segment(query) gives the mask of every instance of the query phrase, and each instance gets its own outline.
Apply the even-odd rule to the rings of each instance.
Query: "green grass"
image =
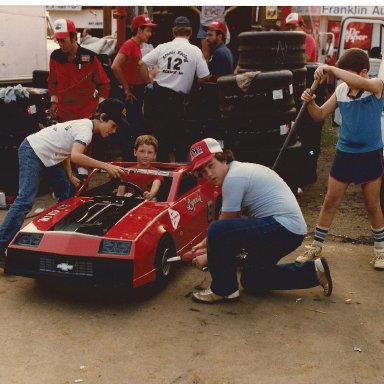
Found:
[[[323,129],[322,127],[321,144],[321,150],[327,152],[334,152],[338,137],[338,127],[332,125],[332,118],[330,115],[324,122]]]

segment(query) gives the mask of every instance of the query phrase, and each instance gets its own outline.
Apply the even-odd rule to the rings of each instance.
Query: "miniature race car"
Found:
[[[112,162],[125,168],[124,178],[112,179],[105,171],[94,169],[74,197],[59,203],[43,212],[16,234],[7,251],[5,273],[42,279],[61,278],[118,284],[123,283],[133,288],[152,283],[160,287],[168,281],[171,273],[172,263],[167,259],[178,260],[177,255],[181,255],[190,250],[192,246],[204,238],[209,223],[218,217],[221,206],[221,189],[201,179],[196,178],[190,173],[191,165],[184,164],[152,163],[158,170],[134,168],[134,163],[124,163]],[[156,201],[147,201],[142,197],[143,191],[139,186],[130,182],[129,177],[131,173],[161,176],[163,180],[156,196]],[[128,192],[123,196],[117,196],[116,191],[123,182]]]

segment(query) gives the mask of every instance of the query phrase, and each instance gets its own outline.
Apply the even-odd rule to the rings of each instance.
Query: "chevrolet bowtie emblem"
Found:
[[[72,271],[74,267],[75,266],[65,263],[61,263],[57,265],[56,268],[61,270],[65,272]]]

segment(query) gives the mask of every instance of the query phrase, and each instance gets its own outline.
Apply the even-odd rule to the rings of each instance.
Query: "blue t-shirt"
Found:
[[[355,99],[348,96],[349,88],[346,83],[341,83],[336,89],[335,93],[342,119],[341,125],[339,129],[339,136],[336,148],[341,151],[351,153],[367,153],[379,149],[383,147],[381,128],[381,115],[384,104],[383,92],[381,98],[377,99],[373,93],[366,91],[359,98]]]
[[[223,202],[222,207],[222,212],[238,212],[245,208],[248,212],[248,216],[256,218],[272,217],[288,230],[295,234],[304,235],[307,233],[307,227],[300,208],[294,195],[288,186],[280,176],[269,168],[259,164],[247,163],[232,161],[229,165],[229,170],[225,177],[222,187]]]
[[[210,72],[212,76],[218,77],[229,74],[232,74],[234,69],[234,61],[232,53],[224,43],[222,43],[217,47],[216,47],[208,63],[208,67]]]

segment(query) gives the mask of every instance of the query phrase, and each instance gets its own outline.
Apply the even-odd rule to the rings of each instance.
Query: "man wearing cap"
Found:
[[[109,80],[104,71],[100,62],[95,53],[78,45],[76,29],[72,20],[66,19],[59,19],[54,22],[54,37],[59,45],[59,49],[53,51],[50,58],[48,82],[48,89],[51,96],[51,100],[50,115],[60,122],[83,118],[89,118],[96,110],[99,103],[109,96],[110,89]]]
[[[145,80],[141,76],[138,69],[138,63],[141,58],[141,48],[143,43],[147,43],[152,34],[152,29],[155,25],[147,15],[140,15],[133,18],[131,25],[132,33],[133,37],[126,41],[121,47],[112,65],[112,69],[115,76],[122,88],[122,97],[126,105],[128,114],[127,119],[130,124],[131,128],[129,133],[121,131],[120,134],[123,160],[130,161],[135,161],[133,145],[136,137],[145,133],[144,128],[144,123],[142,111],[143,107]]]
[[[305,23],[303,18],[300,14],[296,13],[291,13],[286,17],[285,24],[287,30],[292,31],[301,31],[306,33],[306,46],[306,54],[307,62],[317,62],[317,51],[316,44],[315,40],[311,34],[307,34],[305,28]]]
[[[207,42],[210,49],[211,56],[208,62],[208,66],[211,76],[210,80],[216,81],[218,77],[229,74],[233,73],[234,67],[234,61],[232,53],[229,49],[224,43],[225,38],[227,31],[227,27],[225,22],[218,20],[214,20],[208,28],[207,35]]]
[[[222,206],[220,219],[210,224],[207,233],[207,238],[192,248],[192,252],[207,247],[207,254],[194,257],[192,263],[201,269],[208,264],[212,279],[210,288],[193,294],[193,300],[202,303],[212,303],[237,300],[239,296],[236,256],[244,249],[247,255],[242,268],[241,283],[246,292],[253,293],[274,290],[303,289],[321,285],[324,290],[324,295],[329,296],[332,291],[332,280],[327,262],[324,257],[301,265],[293,263],[278,264],[279,260],[299,247],[307,233],[307,227],[296,199],[288,186],[273,170],[261,165],[234,161],[232,151],[222,150],[218,142],[210,137],[191,145],[190,154],[192,162],[192,170],[199,176],[215,185],[222,187]],[[245,211],[248,217],[241,216]]]
[[[202,6],[201,7],[191,6],[192,10],[199,15],[200,23],[199,29],[197,34],[197,38],[201,40],[201,47],[204,57],[208,62],[209,56],[209,47],[206,39],[208,30],[210,25],[213,20],[219,20],[225,23],[226,16],[231,12],[237,8],[237,6],[232,6],[228,7],[222,6],[214,6]],[[225,37],[223,40],[225,44],[228,44],[230,36],[227,29]]]
[[[209,70],[201,50],[189,42],[192,32],[191,24],[187,17],[181,16],[175,19],[173,30],[174,39],[170,42],[160,45],[143,57],[139,64],[139,68],[144,78],[149,79],[148,68],[157,65],[158,71],[154,80],[153,93],[154,107],[152,111],[153,115],[149,117],[152,122],[150,128],[159,141],[159,152],[157,158],[161,161],[169,161],[169,153],[174,154],[176,161],[186,161],[190,142],[188,132],[185,127],[184,104],[187,96],[191,91],[195,78],[201,83],[209,78]]]
[[[22,225],[26,215],[31,209],[39,188],[40,181],[46,176],[60,202],[72,196],[74,192],[74,187],[78,186],[80,182],[72,173],[71,162],[84,167],[104,169],[111,177],[117,178],[124,174],[124,168],[93,159],[85,154],[85,149],[91,142],[93,134],[97,134],[104,138],[114,134],[118,127],[124,127],[127,123],[125,118],[126,112],[124,104],[119,99],[107,99],[100,103],[97,114],[92,115],[92,119],[74,120],[47,127],[27,137],[21,144],[18,151],[20,168],[19,177],[19,190],[18,195],[7,214],[0,228],[0,265],[4,262],[5,250],[10,242]]]

